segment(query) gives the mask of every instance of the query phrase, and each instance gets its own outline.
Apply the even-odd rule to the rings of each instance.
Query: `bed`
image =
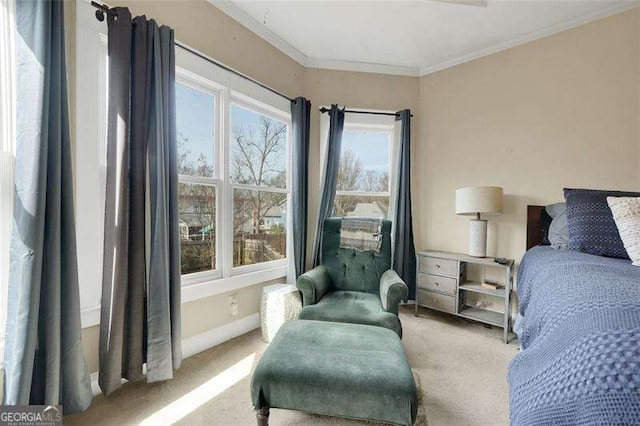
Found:
[[[564,424],[640,424],[640,267],[632,266],[630,261],[596,256],[569,250],[560,250],[538,245],[543,237],[539,223],[542,206],[530,206],[528,213],[527,251],[521,263],[518,276],[519,314],[514,328],[520,339],[522,349],[514,358],[509,367],[511,425]]]

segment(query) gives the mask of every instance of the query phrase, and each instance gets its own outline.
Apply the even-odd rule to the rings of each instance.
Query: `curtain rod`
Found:
[[[202,59],[227,71],[259,86],[293,103],[294,99],[270,87],[265,84],[246,75],[222,63],[181,43],[176,41],[175,45],[197,56]],[[108,6],[91,1],[91,5],[96,8],[96,17],[100,22],[104,21],[104,13],[112,16],[116,16],[116,12],[112,11]]]
[[[396,117],[400,115],[397,113],[386,112],[372,111],[350,110],[344,109],[344,113],[362,114],[377,115],[392,116]],[[332,109],[324,107],[319,108],[320,113],[326,113],[330,111]],[[409,116],[413,117],[413,113]]]

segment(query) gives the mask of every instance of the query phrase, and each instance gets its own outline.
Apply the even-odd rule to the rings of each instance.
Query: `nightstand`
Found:
[[[506,264],[502,265],[494,262],[494,258],[478,258],[463,254],[432,250],[417,253],[416,303],[415,314],[418,315],[419,306],[422,306],[480,322],[504,328],[503,342],[508,344],[508,336],[510,329],[511,299],[514,271],[514,259],[508,259]],[[496,289],[489,289],[482,286],[480,281],[467,280],[467,265],[477,265],[483,268],[500,268],[504,278],[500,281],[501,286]],[[470,293],[482,294],[504,302],[504,311],[500,312],[467,304]]]

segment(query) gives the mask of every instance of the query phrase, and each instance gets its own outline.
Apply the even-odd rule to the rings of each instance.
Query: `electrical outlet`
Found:
[[[228,301],[229,311],[232,316],[237,316],[238,314],[238,308],[239,302],[238,295],[237,293],[233,293],[228,296]]]

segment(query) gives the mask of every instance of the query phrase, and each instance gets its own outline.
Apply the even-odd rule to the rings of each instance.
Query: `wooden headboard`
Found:
[[[544,234],[542,226],[541,214],[545,206],[529,205],[527,207],[527,235],[526,248],[527,250],[540,244],[543,242]]]

